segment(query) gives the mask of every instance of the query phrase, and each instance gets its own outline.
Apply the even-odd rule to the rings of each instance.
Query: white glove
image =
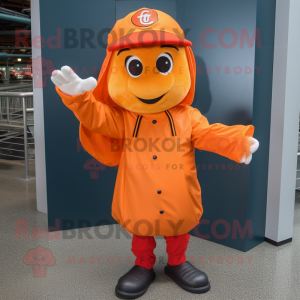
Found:
[[[248,157],[242,157],[241,162],[241,163],[245,163],[247,165],[251,162],[252,158],[252,153],[253,153],[257,150],[259,146],[259,142],[255,138],[249,137],[250,147],[250,155],[249,153]]]
[[[97,84],[96,78],[90,77],[84,80],[77,76],[77,74],[68,66],[62,66],[61,71],[59,70],[54,70],[52,73],[51,79],[54,84],[59,87],[60,90],[64,93],[68,95],[73,96],[82,94],[87,91],[89,91],[95,88]]]

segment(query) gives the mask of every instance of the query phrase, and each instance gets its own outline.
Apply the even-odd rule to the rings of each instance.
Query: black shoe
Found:
[[[150,285],[155,279],[155,273],[153,269],[149,270],[143,267],[136,265],[130,269],[127,273],[120,278],[116,287],[115,290],[117,297],[124,299],[133,299],[137,298],[141,296],[146,292]]]
[[[207,275],[203,272],[194,267],[190,262],[186,262],[176,266],[171,266],[168,264],[165,268],[165,274],[169,276],[175,283],[185,290],[192,293],[204,293],[210,290],[210,284]]]

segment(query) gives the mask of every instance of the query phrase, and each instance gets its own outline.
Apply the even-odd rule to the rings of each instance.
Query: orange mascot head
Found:
[[[108,37],[107,55],[101,70],[97,86],[94,91],[95,96],[110,105],[117,105],[127,110],[139,113],[159,113],[177,105],[190,105],[193,99],[195,86],[195,63],[192,51],[189,47],[192,43],[184,38],[183,31],[175,20],[163,12],[147,8],[143,8],[131,13],[117,22]]]
[[[165,111],[177,105],[191,105],[194,97],[196,69],[194,56],[190,47],[192,43],[184,38],[183,30],[174,19],[162,11],[147,8],[143,8],[129,14],[125,18],[118,20],[108,36],[107,54],[102,66],[96,87],[93,92],[96,99],[111,106],[117,106],[135,113],[151,114]],[[83,146],[88,149],[90,154],[106,165],[111,166],[118,165],[121,155],[122,141],[117,141],[94,133],[81,126],[80,136]],[[98,150],[97,145],[104,145],[104,148],[113,149],[115,143],[117,151],[108,150],[105,154]]]

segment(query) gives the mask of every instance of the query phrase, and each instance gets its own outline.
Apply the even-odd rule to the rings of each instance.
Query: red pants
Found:
[[[148,269],[150,269],[155,265],[156,257],[153,252],[156,246],[156,243],[154,237],[142,236],[133,235],[132,246],[132,253],[136,256],[135,265],[138,265]],[[180,264],[186,262],[186,258],[185,254],[189,240],[190,236],[187,232],[186,234],[178,236],[172,236],[164,237],[166,241],[166,251],[168,255],[168,265],[175,266]]]

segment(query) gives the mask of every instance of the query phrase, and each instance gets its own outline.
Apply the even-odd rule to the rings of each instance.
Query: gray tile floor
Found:
[[[29,232],[36,227],[47,228],[47,216],[36,210],[35,182],[24,182],[13,179],[24,175],[24,167],[0,162],[0,300],[14,299],[53,299],[57,300],[80,299],[115,299],[114,288],[118,278],[131,268],[133,259],[130,249],[131,241],[122,235],[117,240],[118,225],[104,226],[99,229],[104,236],[110,228],[113,232],[112,236],[104,240],[97,237],[91,228],[90,233],[93,239],[79,238],[83,230],[75,230],[76,237],[71,239],[62,239],[62,232],[59,239],[49,239],[45,237],[34,239]],[[157,278],[148,291],[141,299],[211,299],[215,300],[244,299],[281,299],[300,299],[300,192],[296,197],[296,205],[293,242],[280,247],[274,247],[266,242],[246,253],[229,248],[207,241],[191,237],[187,254],[190,261],[194,255],[195,265],[208,274],[212,287],[209,293],[201,295],[193,295],[182,290],[171,281],[162,271],[167,260],[164,240],[158,238],[156,252],[158,261],[155,267]],[[34,249],[39,246],[50,250],[56,262],[53,266],[47,266],[45,274],[36,270],[38,277],[34,277],[33,265],[24,264],[24,257],[30,249]],[[28,237],[16,236],[14,223],[18,221],[26,220]],[[235,260],[230,265],[226,260],[231,256]],[[204,264],[199,265],[199,256],[203,256]],[[222,257],[223,264],[218,263],[218,257]],[[67,260],[75,256],[75,263]],[[30,174],[34,176],[33,165]],[[239,256],[239,261],[243,260],[241,264],[236,263]]]

